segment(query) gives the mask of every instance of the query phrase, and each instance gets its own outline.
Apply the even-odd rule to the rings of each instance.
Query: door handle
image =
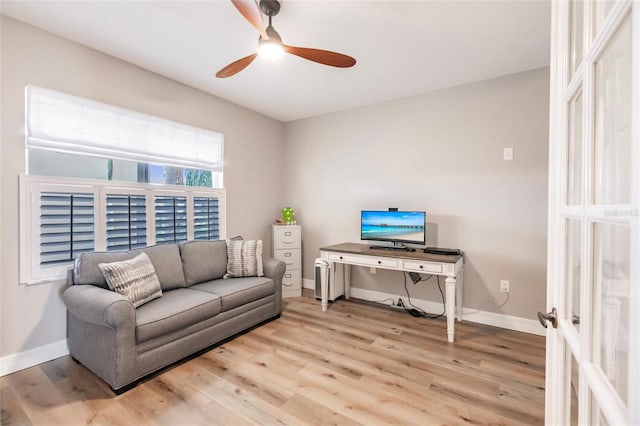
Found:
[[[539,311],[538,310],[537,316],[539,321],[544,328],[547,328],[547,321],[551,322],[553,328],[557,328],[557,311],[555,307],[553,307],[551,312],[547,313],[543,313]]]
[[[580,316],[576,315],[577,314],[572,314],[572,323],[575,325],[579,325],[580,323]]]

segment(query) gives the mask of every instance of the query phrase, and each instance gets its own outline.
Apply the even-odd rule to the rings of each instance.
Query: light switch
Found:
[[[513,160],[513,148],[511,147],[505,147],[503,151],[503,160]]]

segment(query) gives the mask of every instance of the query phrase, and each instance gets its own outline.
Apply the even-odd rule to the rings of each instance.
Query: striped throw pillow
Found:
[[[228,261],[227,266],[227,273],[228,277],[241,277],[264,276],[262,259],[263,245],[262,240],[226,240],[227,246]]]
[[[144,252],[131,259],[117,262],[107,263],[101,263],[98,265],[104,276],[109,288],[114,291],[124,296],[136,307],[140,306],[154,299],[162,296],[161,286],[154,268],[148,256]]]

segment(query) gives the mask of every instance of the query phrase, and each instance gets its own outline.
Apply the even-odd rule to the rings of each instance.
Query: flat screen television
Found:
[[[361,213],[361,240],[370,240],[391,242],[395,245],[400,245],[401,243],[426,244],[426,213],[414,211],[383,211],[363,210]]]

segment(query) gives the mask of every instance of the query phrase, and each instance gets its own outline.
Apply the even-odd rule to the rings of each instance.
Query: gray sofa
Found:
[[[78,257],[68,277],[69,285],[62,296],[68,311],[68,343],[71,356],[91,370],[117,392],[125,390],[144,376],[263,322],[279,316],[282,310],[282,280],[285,269],[283,262],[270,258],[263,258],[264,277],[229,278],[223,279],[227,269],[227,251],[225,241],[194,241],[179,244],[161,245],[125,252],[105,252],[85,253]],[[123,296],[109,289],[98,265],[132,258],[143,250],[151,260],[161,285],[163,296],[136,308]]]

